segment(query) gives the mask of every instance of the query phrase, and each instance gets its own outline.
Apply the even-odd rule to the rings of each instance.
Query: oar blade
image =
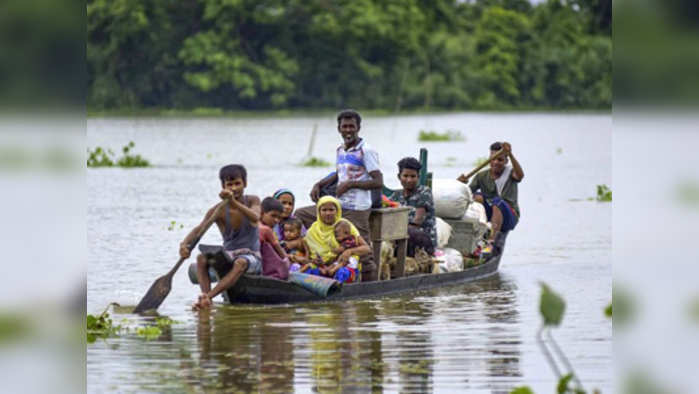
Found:
[[[171,289],[172,276],[168,274],[156,279],[147,292],[133,311],[133,313],[140,313],[150,309],[157,309],[168,295]]]

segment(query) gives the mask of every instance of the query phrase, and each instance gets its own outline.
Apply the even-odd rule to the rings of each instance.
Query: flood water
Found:
[[[611,114],[459,114],[364,118],[360,133],[378,152],[386,185],[398,188],[396,161],[405,156],[418,156],[421,146],[429,150],[429,168],[436,178],[453,178],[473,168],[475,160],[488,154],[488,145],[495,140],[508,140],[526,175],[518,190],[522,219],[509,237],[498,275],[472,283],[391,297],[345,302],[271,306],[227,306],[219,299],[211,312],[193,313],[190,308],[199,290],[190,283],[183,266],[174,278],[171,292],[157,313],[177,321],[156,339],[148,341],[131,332],[87,345],[87,392],[345,392],[505,392],[524,384],[541,393],[554,392],[557,381],[535,338],[541,323],[538,307],[541,281],[546,282],[567,301],[563,324],[552,333],[586,388],[612,392],[612,325],[602,312],[611,299],[611,204],[586,200],[596,194],[596,184],[611,184]],[[178,259],[178,244],[218,199],[218,168],[228,163],[243,163],[248,169],[248,193],[264,197],[285,186],[297,194],[297,207],[311,203],[308,194],[313,183],[332,168],[305,168],[297,165],[306,155],[313,126],[319,127],[312,154],[331,162],[340,139],[332,115],[314,117],[221,119],[90,119],[87,123],[87,147],[103,146],[120,154],[122,146],[134,140],[134,152],[150,160],[154,167],[141,169],[100,168],[87,170],[88,313],[99,313],[111,302],[135,306],[155,278],[167,272]],[[418,142],[419,130],[459,130],[465,140],[454,142]],[[134,328],[152,323],[152,318],[114,312],[113,321]],[[219,232],[212,227],[201,243],[220,244]]]

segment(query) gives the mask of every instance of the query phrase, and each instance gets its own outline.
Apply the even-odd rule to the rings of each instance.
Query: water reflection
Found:
[[[193,315],[196,335],[191,336],[191,329],[174,326],[154,342],[136,341],[132,338],[121,338],[132,359],[148,360],[151,366],[139,379],[139,388],[148,390],[177,389],[193,391],[288,392],[340,392],[353,391],[370,392],[495,391],[506,391],[518,383],[522,374],[520,368],[521,342],[514,284],[498,275],[472,284],[374,300],[267,307],[217,305],[212,311],[203,311]],[[105,357],[104,352],[90,358]],[[122,353],[123,347],[111,351]]]
[[[214,368],[218,373],[217,388],[233,388],[247,392],[293,392],[294,371],[293,348],[290,324],[292,315],[283,313],[271,313],[264,309],[259,311],[249,310],[244,313],[229,307],[221,307],[214,311],[203,311],[198,314],[197,337],[200,365],[204,368]]]

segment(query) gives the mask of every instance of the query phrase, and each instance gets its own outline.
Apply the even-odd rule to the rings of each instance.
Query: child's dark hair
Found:
[[[416,159],[412,157],[406,157],[402,159],[398,162],[399,175],[401,173],[403,169],[413,169],[411,170],[419,171],[422,167],[419,161]]]
[[[352,109],[347,109],[342,111],[338,114],[337,119],[338,126],[340,126],[341,120],[344,119],[355,119],[357,124],[358,129],[361,125],[361,117],[358,112]]]
[[[261,212],[264,213],[271,211],[277,211],[281,213],[284,209],[281,203],[277,200],[272,197],[266,197],[261,203]]]
[[[303,224],[301,220],[297,218],[289,218],[282,222],[282,228],[288,224],[288,225],[293,226],[296,230],[301,231]]]
[[[498,151],[502,149],[502,145],[501,142],[496,141],[490,145],[490,150],[493,151]]]
[[[230,164],[232,165],[227,165],[221,168],[219,172],[219,177],[223,186],[226,180],[232,180],[238,178],[242,178],[243,182],[247,185],[247,173],[245,167],[241,165],[237,164]]]

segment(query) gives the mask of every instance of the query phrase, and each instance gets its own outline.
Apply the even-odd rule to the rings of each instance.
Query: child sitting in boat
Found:
[[[261,212],[259,228],[259,232],[260,248],[262,256],[263,268],[263,275],[284,279],[288,278],[289,263],[286,252],[280,244],[272,228],[278,224],[283,210],[282,203],[271,197],[266,197],[261,204]]]
[[[309,256],[308,247],[302,236],[303,223],[298,218],[290,218],[279,224],[283,229],[284,238],[280,243],[291,261],[290,272],[299,271],[304,272],[308,267],[305,265],[310,262],[308,258]]]
[[[352,256],[361,256],[371,253],[371,249],[359,233],[355,226],[349,222],[349,234],[355,238],[357,246],[344,250],[338,255],[340,244],[335,237],[335,225],[341,220],[342,210],[340,203],[335,197],[325,196],[318,200],[317,207],[317,219],[308,230],[305,238],[310,250],[317,258],[307,272],[315,275],[329,274],[329,269],[335,261],[341,265],[332,276],[335,280],[346,282],[356,281],[357,269],[352,276],[352,272],[347,266]]]
[[[359,257],[353,254],[346,262],[342,263],[338,260],[331,265],[325,267],[325,276],[333,277],[338,276],[337,280],[341,282],[346,282],[350,283],[355,281],[359,268]],[[351,223],[345,219],[341,219],[335,224],[334,229],[335,239],[340,246],[334,250],[334,254],[341,255],[345,250],[356,248],[359,246],[357,239],[351,232]],[[342,270],[343,267],[347,269]]]
[[[207,256],[201,254],[197,256],[197,277],[201,292],[197,302],[192,306],[197,309],[210,307],[212,298],[234,285],[243,273],[258,274],[262,271],[258,230],[260,201],[257,196],[245,195],[244,191],[247,184],[247,173],[244,166],[237,164],[231,164],[220,169],[219,174],[222,189],[219,195],[221,199],[230,199],[230,203],[220,210],[215,218],[215,222],[222,235],[224,249],[232,261],[232,268],[218,283],[212,290],[209,277]],[[200,230],[215,212],[217,207],[212,207],[207,213],[202,222],[189,232],[180,245],[180,256],[185,259],[189,257],[191,253],[188,246],[193,242]]]

